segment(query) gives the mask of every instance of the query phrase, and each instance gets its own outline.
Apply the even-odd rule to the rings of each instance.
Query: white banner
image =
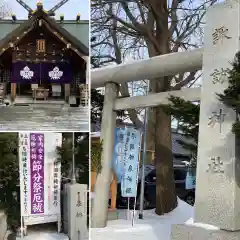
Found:
[[[44,133],[38,132],[19,132],[19,158],[20,180],[21,208],[21,216],[24,217],[24,224],[29,225],[60,221],[61,213],[60,205],[61,185],[61,164],[57,162],[57,158],[56,147],[62,145],[62,133],[54,133],[48,132]]]

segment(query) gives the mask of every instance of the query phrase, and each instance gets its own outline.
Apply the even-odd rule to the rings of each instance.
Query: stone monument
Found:
[[[83,240],[88,239],[87,217],[87,185],[79,184],[72,184],[67,186],[67,194],[68,202],[67,200],[68,218],[68,235],[71,240]]]
[[[194,224],[173,225],[171,240],[240,240],[240,183],[239,179],[240,175],[239,156],[237,149],[235,136],[231,131],[233,122],[236,120],[236,115],[233,110],[228,108],[218,100],[216,93],[222,93],[227,86],[226,68],[230,68],[235,55],[240,49],[240,4],[237,0],[234,0],[223,3],[214,5],[208,9],[206,17],[207,21],[205,32],[205,36],[203,58],[203,77],[200,112],[197,170],[196,193]]]

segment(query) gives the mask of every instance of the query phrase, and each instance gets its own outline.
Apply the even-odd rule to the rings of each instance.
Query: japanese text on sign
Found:
[[[28,134],[22,134],[24,133],[20,134],[20,165],[21,163],[20,170],[21,168],[20,176],[21,174],[20,179],[22,180],[23,192],[22,198],[23,204],[23,215],[27,215],[28,213],[28,178],[27,180],[28,175],[27,156],[27,151],[29,143],[29,139]]]
[[[126,133],[127,133],[126,128],[116,128],[115,131],[114,151],[113,156],[113,168],[115,172],[118,179],[118,182],[121,182],[121,178],[123,177],[124,171],[124,147],[125,149],[124,141]]]
[[[44,134],[36,133],[30,133],[30,158],[31,180],[31,214],[39,214],[44,213]]]
[[[59,192],[60,185],[59,178],[59,174],[60,168],[59,170],[59,165],[56,161],[54,164],[54,172],[53,187],[54,188],[53,193],[53,204],[56,208],[58,206],[59,202],[58,203],[59,199],[58,200]]]
[[[139,131],[133,128],[128,128],[127,130],[127,134],[125,135],[124,146],[124,176],[122,179],[121,184],[121,188],[122,196],[125,197],[135,197],[137,193],[137,184],[138,166],[139,162],[138,161],[138,157],[139,155],[141,135]]]

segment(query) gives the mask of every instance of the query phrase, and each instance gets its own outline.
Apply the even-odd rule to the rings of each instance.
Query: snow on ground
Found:
[[[22,240],[20,239],[27,240],[69,240],[68,236],[67,236],[64,234],[59,234],[55,232],[56,233],[52,232],[46,232],[43,231],[39,232],[29,232],[27,237],[26,235],[24,238],[19,237],[15,240]]]
[[[57,228],[56,223],[49,223],[45,224],[36,225],[28,226],[27,229],[27,236],[22,237],[24,238],[19,237],[18,236],[16,240],[69,240],[68,236],[64,234],[60,233],[57,233]]]
[[[193,220],[194,208],[181,200],[178,200],[178,207],[171,212],[162,216],[155,215],[155,210],[144,210],[144,219],[142,220],[138,219],[138,211],[136,211],[135,218],[136,219],[134,224],[132,227],[132,220],[127,220],[127,210],[119,211],[119,220],[108,221],[107,227],[99,229],[95,228],[91,229],[90,235],[90,239],[93,240],[144,240],[148,239],[155,240],[171,240],[171,225],[176,224],[182,224],[187,222],[187,224],[193,224]]]
[[[61,233],[57,233],[56,228],[57,227],[52,226],[49,224],[45,224],[43,225],[38,225],[28,226],[27,232],[27,236],[22,237],[24,238],[18,237],[17,236],[16,240],[69,240],[69,237],[65,234]],[[79,235],[79,240],[89,240],[89,235],[87,231],[81,239]],[[71,239],[74,240],[78,240],[78,236],[77,238]]]

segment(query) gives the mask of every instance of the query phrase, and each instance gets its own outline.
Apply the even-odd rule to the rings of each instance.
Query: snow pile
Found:
[[[209,230],[220,230],[220,228],[212,225],[203,223],[195,222],[194,222],[193,218],[191,218],[184,224],[188,225],[203,228]]]
[[[189,224],[193,224],[193,220],[194,208],[181,200],[178,200],[178,207],[171,212],[162,216],[155,215],[155,210],[144,210],[144,219],[142,220],[138,219],[138,213],[136,210],[135,219],[136,219],[132,227],[132,220],[126,220],[127,210],[119,211],[119,220],[108,221],[108,227],[100,229],[95,228],[91,229],[90,235],[90,239],[93,240],[144,240],[148,239],[155,240],[171,240],[171,224],[182,224],[187,222]]]

